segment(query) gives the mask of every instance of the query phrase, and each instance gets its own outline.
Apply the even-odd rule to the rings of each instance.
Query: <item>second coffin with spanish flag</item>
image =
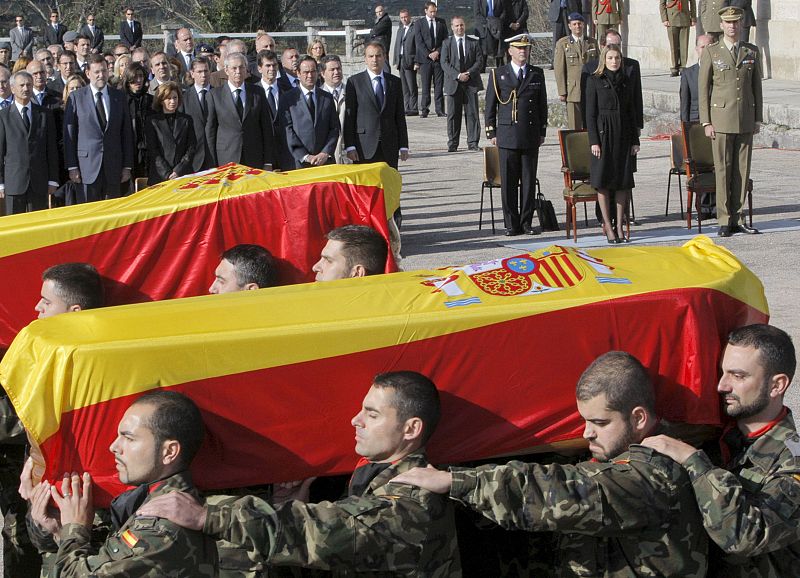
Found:
[[[172,388],[191,396],[203,410],[208,437],[193,469],[197,484],[207,489],[235,487],[351,471],[356,460],[351,423],[375,373],[409,368],[430,375],[442,391],[443,419],[429,447],[433,461],[456,462],[515,452],[580,438],[583,426],[574,402],[574,384],[587,365],[600,354],[616,349],[632,352],[649,369],[656,384],[658,408],[664,418],[698,424],[719,424],[720,416],[716,383],[721,345],[731,328],[769,319],[761,282],[728,251],[701,236],[679,248],[618,248],[585,252],[559,247],[474,265],[126,306],[68,314],[33,322],[18,335],[0,366],[0,378],[45,464],[45,475],[53,479],[65,471],[91,471],[99,488],[100,504],[121,490],[109,450],[120,417],[136,396],[155,387]]]

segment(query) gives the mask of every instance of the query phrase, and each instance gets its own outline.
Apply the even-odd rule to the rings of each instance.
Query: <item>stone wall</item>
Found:
[[[762,50],[765,77],[786,80],[800,80],[800,34],[797,29],[800,24],[800,0],[753,0],[753,8],[757,18],[755,33],[751,30],[751,42],[755,42]],[[638,1],[625,0],[628,7],[628,21],[622,32],[626,37],[627,51],[630,56],[639,60],[643,69],[669,69],[669,45],[666,32],[660,21],[658,0]],[[690,39],[690,46],[694,46],[695,32],[693,28]],[[690,65],[695,61],[693,50]]]

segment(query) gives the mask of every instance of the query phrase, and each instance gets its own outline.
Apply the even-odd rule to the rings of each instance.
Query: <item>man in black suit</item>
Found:
[[[385,54],[388,54],[391,40],[391,32],[392,26],[391,19],[388,13],[381,4],[375,7],[375,14],[376,20],[374,25],[370,32],[370,41],[376,41],[381,43],[384,48]],[[387,65],[387,72],[389,70]]]
[[[75,53],[65,49],[58,57],[57,66],[57,73],[55,79],[47,83],[48,88],[59,95],[63,94],[64,87],[69,77],[77,73],[76,58]]]
[[[340,131],[338,114],[331,94],[317,86],[317,62],[312,56],[305,56],[300,60],[299,69],[300,86],[285,94],[281,101],[279,113],[280,125],[284,132],[288,150],[292,160],[280,164],[284,170],[329,164],[334,164],[334,155]]]
[[[403,95],[404,107],[406,116],[418,116],[418,90],[416,72],[414,67],[415,57],[415,47],[413,27],[408,9],[401,9],[399,13],[400,24],[396,36],[392,63],[397,70],[401,80]]]
[[[90,39],[91,47],[91,53],[96,54],[100,54],[103,52],[104,42],[104,34],[102,29],[95,24],[95,16],[89,13],[86,17],[86,23],[79,31],[79,35],[83,35]]]
[[[134,19],[134,9],[131,7],[126,7],[124,11],[125,16],[125,20],[121,21],[119,29],[120,42],[124,44],[131,50],[141,46],[143,35],[143,31],[141,23]]]
[[[680,118],[682,122],[699,121],[699,87],[698,83],[699,77],[699,61],[705,47],[715,41],[711,35],[704,34],[697,37],[696,42],[697,64],[681,69],[680,98]]]
[[[280,73],[277,81],[282,90],[287,91],[299,85],[298,70],[300,55],[298,50],[293,47],[288,47],[283,50],[281,57],[281,64]]]
[[[221,86],[211,89],[206,128],[206,136],[217,166],[233,162],[260,169],[271,170],[275,161],[274,157],[275,149],[272,124],[265,94],[261,89],[252,84],[244,83],[247,72],[247,60],[244,54],[236,52],[227,54],[224,64],[227,81]]]
[[[32,76],[33,82],[33,90],[30,99],[36,104],[51,111],[61,106],[61,101],[62,95],[54,92],[47,88],[47,73],[45,65],[41,62],[34,60],[29,63],[25,70]]]
[[[443,74],[440,61],[441,46],[448,35],[446,24],[444,20],[436,16],[438,9],[434,2],[428,1],[425,5],[425,17],[415,22],[414,27],[416,51],[414,69],[419,70],[422,86],[422,93],[420,101],[420,117],[424,118],[428,116],[430,104],[431,79],[433,80],[435,109],[438,116],[442,117],[446,116],[444,109],[443,82]]]
[[[63,46],[63,37],[67,30],[66,26],[59,22],[59,12],[53,9],[50,13],[50,23],[43,27],[43,44],[46,46],[57,44]]]
[[[553,31],[553,53],[555,54],[556,43],[561,38],[568,34],[568,15],[574,13],[582,13],[582,0],[550,0],[550,4],[548,14],[548,18],[551,23]]]
[[[194,158],[192,164],[193,173],[214,167],[214,156],[207,141],[205,131],[208,115],[208,101],[210,97],[210,64],[207,59],[201,57],[195,59],[192,63],[190,73],[193,80],[192,85],[187,87],[184,91],[182,106],[182,111],[192,118],[196,142]]]
[[[485,121],[487,136],[499,149],[502,201],[506,236],[518,235],[523,232],[527,234],[539,234],[532,224],[534,209],[534,190],[537,170],[539,146],[544,142],[547,124],[547,101],[544,74],[541,68],[527,64],[531,46],[530,37],[525,34],[513,38],[508,49],[512,62],[490,71],[489,86],[486,92],[485,111]]]
[[[488,64],[490,57],[494,65],[501,64],[504,58],[503,42],[504,24],[506,17],[505,12],[507,4],[504,0],[474,0],[474,14],[475,28],[480,39],[482,51]]]
[[[31,102],[33,91],[33,78],[28,72],[20,71],[10,78],[15,103],[0,111],[0,196],[5,196],[5,208],[8,215],[48,208],[48,194],[53,194],[58,186],[58,153],[54,118],[51,112]]]
[[[195,45],[192,33],[190,29],[184,27],[177,30],[175,37],[175,43],[176,53],[175,57],[180,64],[178,81],[183,83],[186,76],[186,72],[190,69],[191,63],[195,57]]]
[[[451,19],[452,35],[443,43],[441,63],[444,75],[444,93],[446,97],[448,146],[449,152],[455,152],[459,145],[463,113],[466,108],[467,144],[470,151],[479,151],[480,127],[478,105],[478,92],[484,88],[480,74],[483,64],[483,55],[478,41],[465,35],[466,25],[463,17],[456,16]]]
[[[398,155],[404,162],[408,157],[408,135],[402,100],[402,91],[400,79],[384,72],[385,55],[381,43],[369,42],[365,49],[366,70],[350,77],[347,83],[344,129],[344,143],[347,155],[355,163],[385,162],[394,168],[398,169]]]
[[[77,202],[88,202],[121,196],[121,184],[130,181],[134,158],[134,146],[132,126],[126,94],[107,85],[109,74],[107,63],[102,55],[89,55],[88,75],[89,84],[73,92],[67,101],[64,116],[64,157],[70,180],[74,183],[82,185],[82,190]]]
[[[257,55],[257,68],[260,79],[257,85],[262,88],[267,98],[271,119],[275,128],[278,129],[278,110],[280,107],[283,94],[293,89],[289,88],[288,90],[278,82],[279,64],[277,56],[272,50],[262,50]]]

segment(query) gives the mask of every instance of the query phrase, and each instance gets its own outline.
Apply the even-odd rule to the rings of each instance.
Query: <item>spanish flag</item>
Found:
[[[328,230],[347,224],[368,224],[390,239],[388,219],[398,207],[401,184],[399,173],[384,163],[365,165],[334,165],[276,174],[234,164],[165,182],[125,198],[85,204],[0,218],[0,331],[0,350],[7,348],[19,330],[35,318],[34,307],[39,297],[42,271],[54,264],[75,261],[92,263],[104,278],[107,302],[112,305],[152,301],[206,294],[222,251],[242,242],[264,245],[277,258],[279,282],[287,284],[313,281],[312,266],[319,258]],[[385,267],[388,273],[397,270],[391,253]]]
[[[543,448],[580,438],[583,426],[573,397],[576,381],[589,363],[608,350],[626,350],[641,360],[656,382],[658,409],[663,418],[697,424],[719,424],[721,417],[716,389],[719,356],[727,333],[735,327],[769,319],[762,283],[726,249],[699,236],[681,248],[618,248],[587,251],[558,247],[477,264],[91,310],[35,321],[20,332],[0,365],[0,378],[25,426],[48,479],[67,471],[90,471],[97,485],[100,504],[121,491],[109,447],[121,416],[136,397],[153,388],[171,388],[194,398],[204,413],[207,438],[192,472],[200,488],[219,489],[348,472],[356,461],[351,420],[377,372],[414,369],[430,376],[441,390],[444,417],[428,448],[434,461],[455,462]]]

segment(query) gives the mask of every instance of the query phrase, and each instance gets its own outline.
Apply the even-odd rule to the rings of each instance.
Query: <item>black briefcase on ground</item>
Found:
[[[537,213],[540,226],[543,231],[558,231],[559,227],[555,211],[552,202],[547,200],[542,193],[537,193],[534,203],[534,209]]]

